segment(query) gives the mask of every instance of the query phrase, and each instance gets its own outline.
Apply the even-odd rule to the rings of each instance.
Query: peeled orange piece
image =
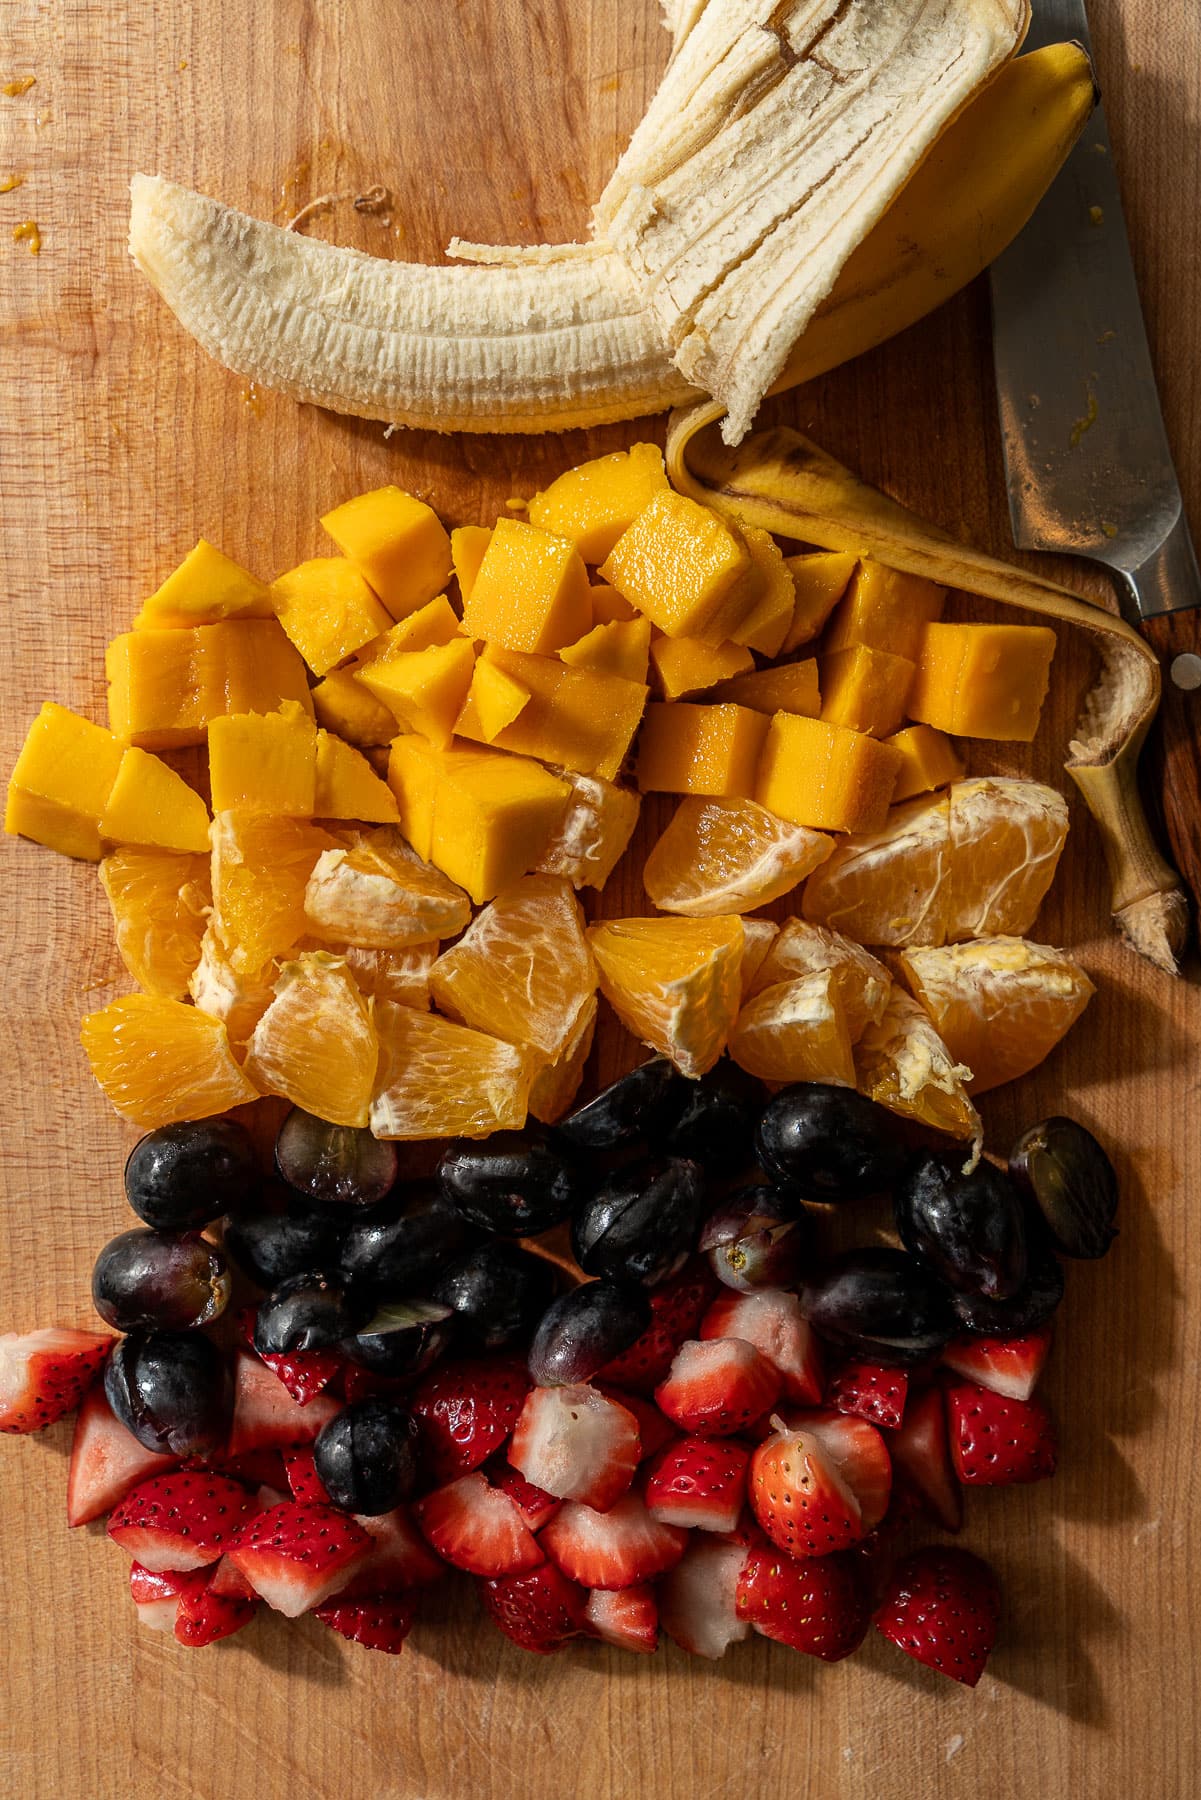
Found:
[[[310,874],[321,852],[336,847],[336,839],[309,822],[236,809],[216,813],[212,826],[213,923],[234,969],[242,975],[259,972],[272,958],[287,953],[305,933],[304,896]]]
[[[746,799],[685,797],[646,859],[643,885],[653,904],[662,911],[694,916],[710,916],[749,911],[790,891],[833,852],[833,838],[787,821]]]
[[[207,910],[210,900],[208,857],[147,848],[126,847],[101,859],[98,873],[114,918],[116,946],[127,970],[140,987],[151,994],[180,1000],[187,993],[189,978],[200,957]]]
[[[920,1005],[894,983],[882,1020],[867,1027],[855,1051],[858,1091],[892,1111],[953,1136],[973,1139],[977,1153],[982,1140],[982,1126],[965,1088],[973,1073],[969,1067],[957,1062]]]
[[[367,949],[355,946],[339,946],[336,953],[344,958],[362,995],[387,1000],[426,1011],[430,1005],[429,974],[440,948],[436,940],[400,949]]]
[[[1095,990],[1090,978],[1062,951],[1013,936],[996,936],[951,946],[912,949],[898,958],[910,988],[937,1028],[952,1057],[972,1067],[972,1096],[1022,1075],[1044,1059],[1079,1017]]]
[[[283,966],[275,986],[275,997],[254,1028],[244,1069],[263,1092],[278,1094],[317,1117],[338,1125],[366,1127],[375,1079],[379,1048],[371,1014],[344,962],[321,952],[307,952]]]
[[[837,993],[835,972],[829,969],[764,988],[742,1008],[729,1042],[730,1055],[742,1068],[764,1080],[784,1083],[810,1081],[854,1087],[856,1078],[852,1043],[845,1015]]]
[[[553,1123],[567,1112],[578,1091],[594,1038],[598,1008],[597,998],[593,993],[581,1009],[572,1037],[557,1059],[540,1068],[531,1086],[529,1097],[529,1113],[543,1123]]]
[[[531,1084],[540,1065],[537,1054],[427,1013],[382,1000],[374,1008],[380,1043],[380,1066],[369,1121],[376,1137],[408,1140],[447,1136],[484,1137],[499,1129],[519,1129],[525,1122]]]
[[[325,850],[315,863],[304,893],[304,909],[309,931],[324,940],[370,948],[399,949],[458,934],[471,918],[471,904],[466,892],[435,867],[420,858],[397,829],[385,826],[375,831],[353,833],[348,847]]]
[[[588,934],[600,973],[600,989],[628,1029],[658,1052],[667,1056],[684,1075],[696,1078],[714,1066],[726,1044],[739,1009],[744,938],[742,921],[736,914],[712,919],[690,919],[674,917],[608,920],[591,927]]]
[[[210,924],[201,941],[200,958],[189,979],[188,991],[195,1005],[209,1016],[223,1020],[236,1053],[243,1049],[274,996],[274,985],[279,973],[278,964],[271,960],[263,970],[240,973],[235,969],[221,940]]]
[[[801,978],[826,970],[833,974],[833,990],[840,1002],[852,1043],[856,1043],[869,1023],[878,1022],[886,1008],[893,978],[883,964],[857,943],[839,933],[797,918],[783,922],[750,987],[752,995],[783,981]]]
[[[440,956],[430,974],[433,1001],[443,1012],[473,1028],[538,1051],[544,1059],[557,1060],[574,1036],[582,1009],[596,991],[596,967],[584,930],[584,916],[569,883],[563,877],[535,874],[520,878],[481,910],[457,944]]]
[[[740,974],[741,993],[743,1002],[754,992],[758,974],[779,932],[779,927],[774,921],[756,918],[743,918],[744,943]]]
[[[124,1117],[145,1128],[208,1117],[257,1099],[257,1091],[234,1061],[224,1024],[177,1000],[136,993],[115,1000],[82,1020],[81,1041],[94,1075],[111,1104]]]
[[[801,908],[807,921],[828,926],[863,944],[896,945],[945,942],[950,858],[950,804],[947,792],[937,797],[924,797],[891,808],[883,828],[873,833],[851,834],[841,840],[823,866],[806,882]]]
[[[990,935],[1023,935],[1033,923],[1054,876],[1069,828],[1068,804],[1062,795],[1048,785],[1012,778],[986,777],[955,783],[950,788],[951,891],[949,896],[946,941],[952,942]]]
[[[573,789],[561,822],[537,866],[540,873],[564,876],[576,888],[588,887],[601,890],[626,849],[639,818],[641,795],[612,782],[558,768],[553,771]]]

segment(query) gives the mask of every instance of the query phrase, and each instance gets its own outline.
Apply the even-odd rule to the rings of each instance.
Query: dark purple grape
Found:
[[[1031,1203],[1051,1243],[1060,1254],[1074,1258],[1093,1259],[1104,1256],[1117,1232],[1112,1224],[1119,1198],[1117,1175],[1108,1156],[1092,1133],[1075,1121],[1058,1115],[1029,1128],[1010,1151],[1009,1172]]]
[[[228,1436],[231,1389],[225,1362],[214,1344],[201,1333],[147,1332],[133,1333],[117,1341],[106,1366],[104,1390],[112,1411],[145,1448],[158,1453],[182,1456],[205,1455],[224,1445]]]
[[[725,1057],[712,1071],[697,1081],[686,1082],[682,1109],[664,1132],[656,1136],[656,1148],[674,1156],[691,1158],[710,1176],[730,1175],[755,1163],[754,1132],[765,1098],[761,1085]]]
[[[221,1117],[160,1127],[139,1140],[129,1155],[123,1173],[129,1206],[147,1225],[159,1230],[186,1230],[205,1226],[223,1214],[239,1211],[257,1195],[259,1179],[253,1142],[244,1127],[234,1120]]]
[[[838,1203],[855,1201],[889,1189],[901,1171],[903,1158],[896,1119],[889,1111],[846,1087],[803,1082],[782,1090],[769,1101],[760,1119],[756,1140],[757,1158],[766,1172],[814,1201]]]
[[[653,1141],[677,1116],[686,1098],[689,1085],[666,1058],[655,1057],[619,1078],[616,1082],[558,1122],[555,1131],[578,1149],[607,1152]]]
[[[316,1470],[334,1505],[354,1514],[376,1516],[390,1511],[410,1498],[417,1480],[416,1421],[401,1407],[387,1398],[369,1397],[346,1406],[322,1428],[312,1448]]]
[[[802,1288],[802,1311],[819,1334],[842,1347],[884,1363],[907,1364],[921,1361],[942,1348],[957,1331],[949,1294],[925,1266],[906,1252],[879,1245],[850,1251],[833,1260]]]
[[[905,1170],[894,1193],[894,1217],[903,1244],[954,1290],[998,1299],[1010,1297],[1020,1289],[1026,1277],[1027,1253],[1023,1203],[1018,1189],[1006,1174],[982,1160],[970,1174],[962,1172],[962,1152],[955,1156],[926,1150],[918,1154]]]
[[[651,1307],[644,1288],[599,1279],[576,1287],[553,1302],[544,1315],[531,1345],[528,1362],[531,1378],[540,1386],[569,1385],[588,1381],[590,1377],[630,1347],[652,1323]]]
[[[1041,1327],[1052,1317],[1063,1297],[1065,1283],[1063,1267],[1049,1249],[1040,1246],[1032,1253],[1025,1285],[1014,1295],[1005,1299],[990,1299],[978,1294],[951,1294],[951,1303],[961,1328],[973,1334],[1001,1337],[1020,1337]]]
[[[720,1208],[707,1221],[698,1244],[721,1283],[740,1292],[751,1292],[763,1287],[790,1287],[796,1284],[812,1248],[814,1233],[812,1216],[804,1210],[795,1196],[775,1187],[761,1185],[742,1188],[728,1195]]]
[[[398,1300],[382,1304],[357,1334],[344,1340],[343,1349],[352,1360],[378,1374],[399,1378],[419,1374],[434,1363],[448,1347],[454,1334],[453,1311],[447,1305],[419,1300]]]
[[[481,1234],[464,1219],[434,1181],[396,1188],[387,1200],[354,1215],[343,1239],[340,1260],[341,1271],[358,1286],[372,1293],[426,1293],[443,1270],[477,1244]]]
[[[92,1270],[92,1302],[103,1320],[118,1331],[150,1330],[185,1331],[213,1322],[225,1310],[231,1292],[231,1277],[223,1251],[197,1232],[162,1232],[137,1227],[114,1238],[101,1250]]]
[[[294,1106],[285,1118],[275,1142],[276,1169],[287,1184],[313,1201],[330,1204],[371,1205],[383,1199],[396,1182],[400,1159],[394,1142],[375,1138],[369,1129],[330,1124]]]
[[[684,1158],[666,1158],[632,1166],[612,1175],[590,1200],[577,1210],[572,1222],[572,1248],[577,1261],[587,1273],[619,1282],[630,1281],[650,1288],[678,1271],[695,1249],[705,1211],[706,1186],[700,1165]]]
[[[478,1247],[447,1269],[430,1290],[430,1298],[452,1308],[456,1316],[457,1336],[477,1348],[496,1351],[525,1343],[553,1297],[556,1285],[555,1268],[545,1259],[504,1241],[493,1240]]]
[[[321,1213],[299,1201],[282,1212],[258,1211],[224,1221],[223,1244],[239,1268],[258,1285],[270,1291],[293,1276],[315,1269],[332,1269],[338,1266],[343,1233],[336,1215]]]
[[[439,1162],[438,1177],[443,1192],[466,1221],[489,1233],[502,1236],[533,1236],[565,1221],[591,1190],[593,1184],[579,1163],[544,1131],[499,1131],[483,1141],[453,1140]]]
[[[365,1296],[360,1299],[338,1278],[315,1273],[304,1273],[291,1277],[274,1289],[261,1303],[256,1313],[253,1337],[254,1348],[262,1355],[330,1348],[351,1335],[366,1321],[371,1309]]]

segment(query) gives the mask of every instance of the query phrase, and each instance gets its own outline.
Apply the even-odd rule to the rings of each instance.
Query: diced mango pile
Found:
[[[1037,727],[1056,639],[1045,627],[945,622],[941,588],[863,557],[817,552],[785,557],[772,538],[671,490],[656,446],[641,444],[566,472],[529,503],[528,515],[447,530],[425,502],[390,486],[340,504],[321,521],[338,554],[315,556],[266,584],[202,539],[107,649],[108,729],[48,701],[32,726],[9,783],[5,829],[99,864],[123,962],[141,989],[90,1016],[82,1034],[94,1072],[117,1108],[140,1125],[211,1114],[270,1092],[336,1122],[394,1137],[474,1135],[560,1115],[573,1101],[592,1042],[599,991],[630,1030],[696,1077],[726,1052],[764,1079],[850,1081],[906,1112],[927,1094],[926,1119],[967,1136],[977,1128],[953,1029],[938,1035],[929,1014],[958,1021],[967,1002],[947,988],[969,979],[1003,1010],[1005,984],[986,955],[898,966],[916,1000],[860,944],[947,946],[1029,927],[1067,830],[1026,795],[976,793],[950,735],[1029,741]],[[646,860],[645,885],[659,915],[586,923],[577,891],[602,889],[633,836],[643,793],[680,795],[677,813]],[[804,915],[783,927],[743,916],[804,884]],[[1005,874],[1018,841],[1039,850],[1017,906]],[[951,898],[953,881],[978,891],[973,907]],[[983,1042],[978,1019],[958,1037]]]

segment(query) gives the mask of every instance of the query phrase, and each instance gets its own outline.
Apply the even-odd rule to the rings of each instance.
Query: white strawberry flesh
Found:
[[[0,1432],[26,1434],[44,1429],[78,1406],[100,1368],[114,1339],[109,1335],[69,1328],[49,1327],[24,1334],[0,1333]]]
[[[72,1444],[67,1485],[67,1523],[73,1527],[92,1522],[110,1512],[136,1486],[153,1475],[165,1473],[178,1467],[179,1457],[158,1454],[144,1447],[111,1411],[101,1385],[90,1390],[78,1412]]]
[[[703,1340],[722,1338],[738,1339],[754,1345],[779,1372],[784,1398],[808,1405],[821,1404],[824,1376],[820,1344],[801,1310],[797,1295],[780,1289],[765,1289],[750,1293],[723,1293],[713,1302],[702,1319],[698,1336]]]
[[[658,1646],[658,1609],[653,1588],[648,1585],[638,1585],[620,1590],[595,1590],[590,1593],[585,1611],[586,1620],[592,1632],[603,1641],[615,1647],[642,1654],[653,1653]]]
[[[698,1538],[658,1586],[661,1626],[684,1651],[713,1660],[721,1658],[730,1644],[747,1639],[752,1629],[749,1621],[738,1619],[735,1608],[737,1584],[748,1552],[744,1548]]]
[[[326,1394],[319,1394],[302,1406],[295,1401],[275,1375],[256,1357],[248,1352],[238,1352],[234,1367],[234,1407],[228,1453],[232,1458],[262,1448],[284,1448],[313,1442],[323,1427],[340,1409],[338,1403]]]
[[[285,1616],[294,1617],[317,1606],[345,1584],[370,1555],[373,1539],[352,1517],[333,1508],[315,1504],[286,1501],[245,1523],[226,1554],[260,1597]]]
[[[531,1483],[559,1499],[575,1499],[601,1511],[612,1505],[629,1487],[641,1455],[638,1423],[627,1409],[585,1384],[552,1388],[532,1388],[526,1399],[508,1450],[508,1461]]]
[[[565,1502],[553,1520],[543,1529],[538,1542],[563,1574],[589,1588],[617,1590],[652,1580],[677,1563],[687,1547],[687,1532],[660,1522],[649,1513],[639,1495],[626,1494],[604,1513],[575,1501]]]
[[[826,1410],[794,1411],[787,1413],[787,1424],[805,1435],[809,1450],[815,1442],[824,1460],[853,1498],[860,1514],[864,1534],[873,1530],[886,1513],[891,1492],[893,1466],[881,1431],[861,1418]]]

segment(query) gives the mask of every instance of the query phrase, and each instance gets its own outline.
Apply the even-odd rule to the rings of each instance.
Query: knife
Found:
[[[1201,576],[1163,421],[1131,256],[1106,121],[1100,106],[1026,228],[990,268],[994,363],[1013,539],[1018,547],[1074,554],[1103,564],[1114,574],[1121,613],[1155,646],[1163,666],[1163,695],[1149,773],[1179,871],[1197,904],[1201,897],[1201,611]],[[1074,38],[1092,53],[1083,0],[1034,0],[1034,18],[1025,48]]]

